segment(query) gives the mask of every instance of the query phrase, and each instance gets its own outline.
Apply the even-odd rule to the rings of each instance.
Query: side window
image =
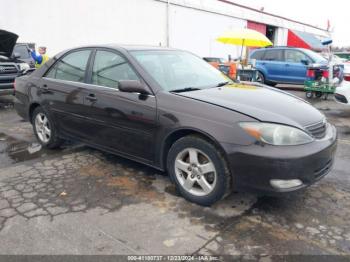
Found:
[[[46,76],[46,77],[50,78],[70,81],[77,82],[84,82],[85,75],[87,63],[91,52],[91,50],[84,50],[80,51],[76,51],[65,56],[56,63],[49,71]]]
[[[262,60],[264,52],[265,51],[256,51],[251,55],[251,59]]]
[[[280,61],[284,60],[282,58],[282,50],[268,50],[265,52],[264,59],[262,60],[273,61]]]
[[[92,74],[92,84],[114,88],[117,88],[118,84],[118,81],[123,80],[140,80],[136,74],[126,60],[121,56],[115,53],[107,51],[97,51],[96,54]]]
[[[306,60],[310,62],[312,62],[308,56],[307,56],[303,53],[299,51],[293,50],[285,50],[285,60],[286,62],[295,63],[301,63],[302,60]]]

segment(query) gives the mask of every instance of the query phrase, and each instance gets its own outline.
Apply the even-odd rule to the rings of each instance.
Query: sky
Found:
[[[264,11],[293,19],[299,21],[307,23],[323,28],[327,28],[327,20],[329,19],[333,33],[332,37],[334,46],[350,46],[350,33],[349,18],[350,14],[349,12],[350,4],[349,0],[334,0],[330,1],[322,0],[290,0],[286,1],[280,0],[231,0],[229,1],[259,9],[264,6]]]

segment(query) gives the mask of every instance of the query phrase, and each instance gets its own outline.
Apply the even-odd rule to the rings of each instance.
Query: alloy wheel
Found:
[[[175,171],[176,177],[183,189],[192,194],[198,196],[205,196],[211,193],[215,187],[217,180],[217,174],[216,169],[213,162],[206,154],[199,150],[194,148],[187,148],[178,154],[175,160]]]
[[[40,140],[44,143],[48,143],[51,137],[51,131],[49,121],[46,115],[42,113],[38,113],[35,118],[35,126],[36,132]]]

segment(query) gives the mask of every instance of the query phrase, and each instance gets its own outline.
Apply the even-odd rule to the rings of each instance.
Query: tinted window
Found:
[[[302,60],[306,60],[311,63],[312,62],[308,56],[303,53],[299,51],[293,50],[285,50],[285,60],[286,62],[297,63],[301,63]]]
[[[136,74],[131,67],[123,57],[115,53],[110,52],[106,51],[97,51],[96,54],[93,68],[92,77],[92,84],[99,85],[108,87],[117,88],[118,84],[118,81],[123,80],[140,80]]]
[[[80,51],[76,51],[65,56],[60,60],[52,67],[46,77],[51,78],[70,81],[79,82],[84,82],[86,67],[91,51],[89,50],[84,50]]]
[[[251,59],[262,60],[264,52],[263,50],[259,51],[256,51],[251,55]]]
[[[282,58],[282,50],[266,50],[265,53],[263,60],[274,61],[280,61],[284,60]]]
[[[25,59],[30,58],[30,55],[28,51],[26,46],[24,45],[17,45],[19,46],[15,46],[14,49],[13,53],[18,53],[20,56],[20,58]]]

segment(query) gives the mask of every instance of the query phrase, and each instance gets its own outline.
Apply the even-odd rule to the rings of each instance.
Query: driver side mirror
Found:
[[[309,61],[307,59],[303,59],[302,58],[301,63],[305,65],[309,65]]]
[[[150,92],[146,86],[139,81],[135,80],[120,80],[118,84],[118,89],[123,92],[134,93],[138,93],[146,95],[151,93]]]

